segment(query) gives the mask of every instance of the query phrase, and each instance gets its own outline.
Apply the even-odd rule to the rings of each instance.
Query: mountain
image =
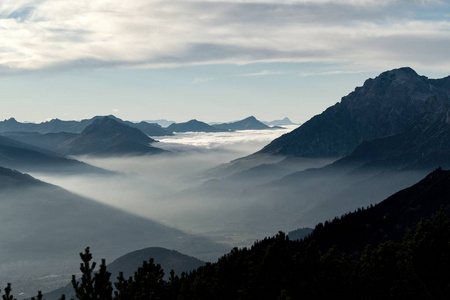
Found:
[[[280,120],[266,121],[260,121],[266,125],[271,126],[275,126],[292,125],[297,125],[297,124],[292,122],[288,117],[286,117]]]
[[[0,137],[0,165],[11,168],[17,169],[21,171],[26,171],[68,173],[99,173],[106,174],[109,172],[99,168],[83,163],[77,160],[67,158],[50,151],[1,136]]]
[[[162,150],[149,145],[155,141],[138,129],[116,121],[107,116],[94,121],[91,125],[87,126],[79,135],[59,145],[56,149],[57,152],[67,155],[80,155],[84,154],[97,155],[114,155],[137,154],[155,154],[165,152]]]
[[[350,94],[342,98],[341,102],[330,107],[320,114],[315,116],[295,130],[280,137],[262,149],[260,153],[279,155],[315,157],[341,157],[349,154],[361,143],[366,140],[384,137],[401,133],[410,125],[418,120],[429,107],[428,102],[448,100],[450,95],[450,77],[439,79],[429,79],[424,76],[420,76],[410,68],[401,68],[382,73],[374,79],[367,79],[362,87],[358,87]]]
[[[69,133],[79,133],[96,120],[102,118],[102,116],[96,116],[92,118],[79,121],[63,121],[58,119],[54,119],[46,122],[38,123],[24,123],[18,122],[13,118],[0,122],[0,133],[20,132],[45,134],[50,133],[60,133],[64,132]],[[143,122],[135,123],[127,121],[124,121],[114,116],[109,115],[110,118],[127,125],[138,129],[150,136],[169,136],[173,134],[167,131],[157,124],[151,124],[147,122]]]
[[[0,122],[0,133],[9,132],[34,132],[43,134],[48,133],[52,133],[67,132],[76,133],[80,132],[87,126],[99,117],[93,117],[95,118],[78,121],[64,121],[57,119],[52,120],[40,123],[22,123],[17,121],[13,118]]]
[[[207,265],[190,274],[183,288],[174,291],[187,298],[204,299],[238,299],[242,294],[247,299],[391,299],[446,299],[450,295],[448,288],[450,281],[448,270],[450,266],[450,198],[447,193],[450,182],[450,171],[437,170],[415,185],[390,197],[378,205],[367,209],[360,209],[353,213],[317,225],[312,234],[300,241],[291,241],[281,232],[275,236],[255,242],[251,247],[235,248],[216,263]]]
[[[0,254],[0,282],[14,282],[14,291],[26,293],[22,297],[31,296],[38,290],[52,290],[70,281],[70,275],[78,272],[78,253],[88,246],[100,257],[111,261],[127,252],[150,247],[163,247],[176,250],[208,260],[214,259],[228,249],[205,238],[195,236],[125,212],[69,192],[59,187],[35,179],[28,175],[0,167],[0,213],[1,225],[0,238],[3,242]],[[193,261],[173,253],[166,256],[175,266],[178,259],[185,262]],[[158,253],[164,258],[164,251],[155,250],[150,253]]]
[[[181,123],[174,123],[167,127],[167,131],[168,130],[172,132],[219,132],[228,131],[222,129],[216,128],[205,123],[194,119],[187,122]]]
[[[169,126],[174,123],[176,122],[174,121],[163,119],[159,119],[157,120],[145,120],[144,122],[156,124],[160,125],[160,126],[165,128]]]
[[[365,209],[359,209],[352,213],[347,214],[340,218],[336,218],[333,222],[327,222],[327,225],[319,224],[309,238],[318,241],[323,249],[328,248],[334,245],[345,251],[352,253],[359,253],[368,245],[377,245],[388,240],[399,242],[408,231],[414,229],[422,218],[429,219],[433,217],[435,213],[442,208],[446,213],[450,215],[450,197],[448,197],[448,188],[450,185],[450,171],[439,168],[429,174],[419,182],[394,194],[378,204],[372,207]]]
[[[10,139],[23,143],[34,146],[51,151],[57,148],[61,144],[75,137],[79,134],[75,133],[62,132],[56,133],[49,133],[43,134],[35,132],[4,132],[6,133],[1,133],[1,135]]]
[[[131,252],[118,258],[111,263],[107,265],[107,269],[111,274],[111,278],[114,279],[118,277],[120,272],[123,272],[123,276],[126,278],[133,275],[138,268],[142,266],[143,261],[147,261],[151,258],[153,258],[156,264],[160,264],[163,269],[165,274],[164,279],[168,281],[171,270],[174,270],[176,275],[180,276],[182,272],[190,272],[205,264],[205,262],[191,256],[186,255],[176,251],[158,247],[151,247]],[[46,294],[43,296],[47,300],[58,300],[62,294],[65,294],[66,298],[69,298],[75,294],[71,283],[66,286]]]
[[[134,123],[129,121],[124,121],[112,115],[109,115],[108,117],[120,123],[122,123],[134,128],[136,128],[140,130],[144,133],[149,136],[169,136],[173,135],[173,133],[161,127],[159,124],[146,122],[144,121],[138,123]]]
[[[426,101],[425,105],[429,107],[419,117],[415,122],[405,128],[401,133],[381,138],[364,141],[349,155],[333,164],[337,167],[351,166],[361,168],[369,168],[373,169],[377,167],[385,169],[422,169],[429,170],[441,166],[445,168],[450,167],[450,99],[439,99],[435,96]]]
[[[253,115],[242,120],[234,122],[228,123],[216,124],[212,126],[214,127],[223,130],[227,130],[231,131],[238,130],[259,130],[270,129],[270,127],[257,120]]]

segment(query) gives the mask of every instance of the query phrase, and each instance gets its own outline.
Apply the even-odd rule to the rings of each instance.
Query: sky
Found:
[[[435,79],[450,75],[450,1],[438,0],[224,0],[182,0],[162,1],[140,0],[1,0],[0,8],[0,119],[14,117],[20,121],[39,122],[54,118],[79,120],[97,115],[113,114],[124,119],[136,121],[143,120],[168,119],[180,122],[196,118],[208,122],[233,121],[252,115],[262,120],[280,119],[287,116],[296,122],[303,122],[339,101],[368,78],[374,77],[383,71],[405,66],[413,67],[419,74]]]

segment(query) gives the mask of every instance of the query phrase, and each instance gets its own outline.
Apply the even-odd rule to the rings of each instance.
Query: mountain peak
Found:
[[[14,123],[18,123],[15,118],[11,117],[10,119],[5,120],[5,122]]]
[[[309,157],[342,157],[348,155],[363,141],[399,134],[416,121],[420,120],[424,113],[433,112],[431,104],[447,101],[450,94],[450,86],[441,80],[431,80],[424,76],[420,76],[409,66],[384,72],[374,78],[366,80],[363,85],[346,96],[337,104],[326,109],[322,114],[315,116],[295,130],[278,138],[260,151],[264,153]]]
[[[215,124],[214,127],[225,130],[256,130],[269,129],[270,127],[262,123],[253,116],[249,116],[249,117],[239,121],[229,123]]]

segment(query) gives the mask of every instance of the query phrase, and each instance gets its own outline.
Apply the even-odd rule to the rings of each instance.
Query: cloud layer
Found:
[[[47,68],[91,68],[118,67],[137,68],[226,63],[241,64],[259,62],[338,62],[346,64],[348,68],[380,68],[405,65],[441,70],[450,68],[447,54],[450,49],[450,20],[445,13],[449,6],[442,1],[399,1],[345,0],[335,1],[277,0],[161,1],[139,0],[132,1],[106,0],[77,1],[72,0],[4,0],[0,5],[0,70],[33,70]]]

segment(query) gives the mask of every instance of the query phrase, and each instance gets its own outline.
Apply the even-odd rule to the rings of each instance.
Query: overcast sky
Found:
[[[230,121],[254,115],[263,121],[287,116],[298,122],[303,122],[338,101],[366,79],[386,70],[411,65],[419,74],[434,78],[450,75],[450,1],[415,0],[220,0],[170,0],[162,1],[140,0],[1,0],[0,5],[0,119],[12,117],[22,121],[41,121],[49,118],[74,119],[88,118],[98,114],[114,114],[125,119],[140,120],[164,118],[179,121],[195,118],[207,121]]]

